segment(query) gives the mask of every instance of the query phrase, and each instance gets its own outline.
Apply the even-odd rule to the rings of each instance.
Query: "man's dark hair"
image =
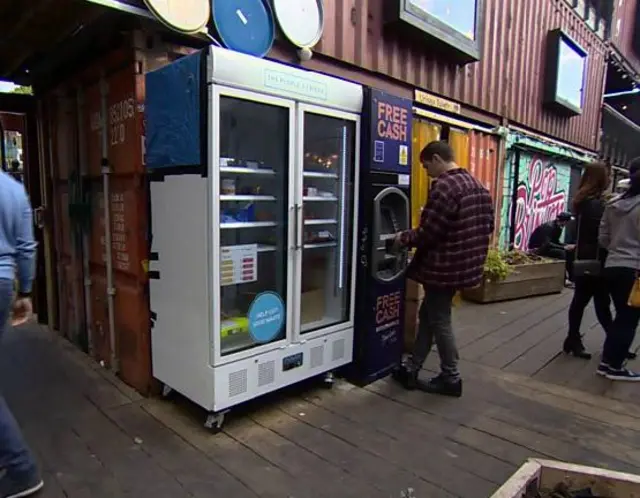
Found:
[[[445,141],[433,141],[425,146],[422,150],[420,156],[420,161],[423,162],[427,161],[431,161],[435,155],[438,155],[442,160],[446,162],[450,162],[454,161],[454,154],[453,150],[449,144]]]

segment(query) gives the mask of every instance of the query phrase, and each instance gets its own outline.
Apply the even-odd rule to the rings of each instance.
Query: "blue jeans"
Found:
[[[3,396],[0,393],[0,468],[6,469],[11,474],[19,475],[33,473],[36,468],[34,458],[23,437],[20,429]],[[0,278],[0,340],[3,337],[11,310],[14,287],[14,281]]]

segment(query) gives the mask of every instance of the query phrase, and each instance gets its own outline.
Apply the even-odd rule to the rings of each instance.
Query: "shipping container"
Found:
[[[615,7],[611,38],[611,43],[629,63],[636,72],[640,72],[640,55],[636,49],[638,45],[636,41],[637,36],[634,32],[640,27],[638,21],[638,0],[611,0],[615,2]]]
[[[430,52],[428,43],[416,43],[389,33],[384,29],[383,0],[337,0],[325,3],[325,24],[323,37],[315,50],[324,55],[396,80],[398,86],[411,85],[508,119],[516,123],[590,150],[597,150],[600,111],[604,81],[606,48],[604,42],[584,23],[564,0],[484,0],[483,49],[480,62],[458,66]],[[584,107],[582,115],[571,118],[559,116],[542,108],[547,32],[560,27],[588,52],[587,72],[585,76]]]
[[[47,169],[52,178],[54,206],[53,215],[56,232],[56,265],[59,270],[59,308],[61,333],[88,349],[96,360],[108,367],[115,367],[125,381],[143,393],[148,391],[151,385],[148,296],[147,291],[147,193],[143,170],[143,107],[139,85],[142,65],[129,39],[128,48],[115,50],[97,59],[89,67],[81,68],[59,87],[41,98],[47,118],[46,135],[49,155]],[[105,207],[104,143],[106,139],[108,200]],[[103,132],[103,116],[106,116],[106,138]]]

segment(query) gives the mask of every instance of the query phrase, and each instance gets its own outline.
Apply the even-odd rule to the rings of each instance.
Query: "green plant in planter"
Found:
[[[512,267],[508,263],[501,252],[491,247],[488,252],[484,267],[484,276],[487,281],[500,281],[505,279],[512,271]]]

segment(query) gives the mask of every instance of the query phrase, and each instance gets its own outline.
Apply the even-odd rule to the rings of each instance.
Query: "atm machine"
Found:
[[[366,89],[363,109],[360,176],[358,251],[354,353],[354,361],[347,371],[348,379],[359,385],[365,385],[388,375],[401,361],[403,348],[405,286],[405,272],[408,261],[408,250],[393,251],[395,234],[411,227],[410,214],[411,128],[412,102],[375,89]]]

